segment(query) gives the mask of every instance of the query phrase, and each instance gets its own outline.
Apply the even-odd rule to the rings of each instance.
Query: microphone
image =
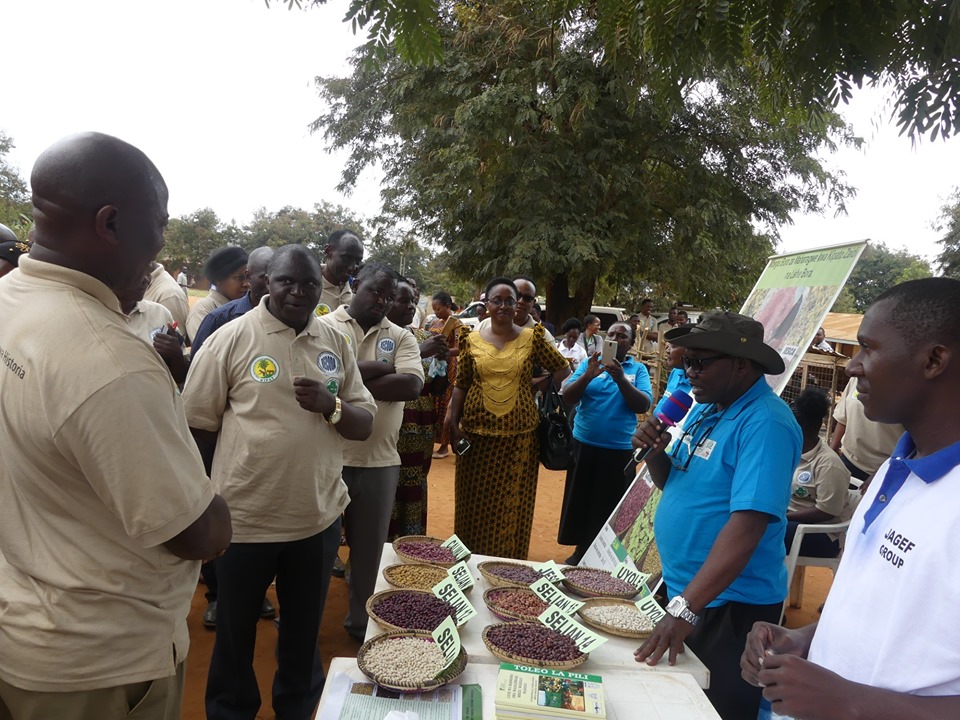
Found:
[[[655,414],[657,420],[667,427],[672,427],[681,421],[689,411],[693,402],[691,396],[683,390],[676,390],[664,398]],[[648,446],[647,448],[636,448],[631,460],[624,469],[625,475],[634,476],[637,465],[651,452],[652,447]]]

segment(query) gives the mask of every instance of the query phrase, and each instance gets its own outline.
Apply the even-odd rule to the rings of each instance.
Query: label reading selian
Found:
[[[595,633],[566,615],[556,608],[550,607],[537,618],[542,624],[572,639],[580,651],[586,653],[596,649],[609,640]]]
[[[559,567],[552,559],[541,564],[534,566],[534,570],[538,571],[541,575],[543,577],[553,582],[558,582],[563,581],[564,577]]]
[[[460,589],[456,581],[452,577],[448,576],[432,588],[433,594],[440,599],[451,604],[454,608],[456,616],[456,624],[458,627],[463,625],[469,620],[478,614],[476,610]]]
[[[443,670],[447,669],[459,655],[461,650],[461,641],[455,624],[452,618],[448,617],[432,632],[433,639],[441,651],[444,657],[444,663]]]
[[[550,605],[555,607],[566,615],[571,616],[577,612],[584,604],[584,603],[569,597],[563,593],[547,578],[542,578],[530,585],[530,589],[541,599]]]
[[[644,588],[647,581],[651,575],[647,574],[624,562],[620,562],[611,573],[613,577],[624,581],[630,584],[638,591]]]
[[[641,599],[635,602],[635,605],[640,612],[647,616],[656,624],[667,614],[656,601],[650,591],[644,587],[642,591]]]
[[[456,580],[459,588],[464,591],[468,590],[474,586],[474,579],[470,570],[465,561],[462,561],[447,570],[448,575]]]
[[[469,550],[456,534],[452,534],[448,539],[441,543],[441,547],[445,547],[451,550],[457,560],[462,560],[471,554]]]

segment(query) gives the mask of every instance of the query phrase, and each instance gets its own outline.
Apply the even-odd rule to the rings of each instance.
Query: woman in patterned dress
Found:
[[[427,476],[430,467],[434,442],[434,427],[435,411],[434,398],[431,394],[432,380],[428,377],[418,398],[406,402],[397,446],[401,462],[400,474],[388,532],[389,541],[404,535],[422,535],[426,533],[427,515]],[[409,281],[404,279],[399,282],[393,306],[387,314],[388,319],[401,327],[407,327],[415,316],[415,291]],[[421,357],[427,366],[431,357],[444,358],[448,350],[445,339],[441,336],[431,334],[418,328],[410,328],[420,345]]]
[[[458,350],[457,342],[458,330],[461,324],[457,319],[453,331],[447,334],[447,340],[449,347],[449,356],[447,360],[447,386],[443,393],[435,394],[435,433],[434,442],[440,445],[437,451],[433,454],[433,458],[440,459],[448,457],[450,440],[445,421],[446,408],[449,402],[456,377]],[[453,315],[453,300],[449,293],[441,291],[433,296],[432,300],[433,318],[426,323],[425,328],[429,333],[436,335],[441,333],[448,319]]]
[[[557,386],[570,374],[569,363],[546,338],[542,324],[523,328],[514,323],[517,290],[513,282],[505,278],[494,278],[486,288],[487,307],[491,320],[490,326],[471,333],[467,327],[461,328],[459,366],[449,414],[451,441],[456,449],[462,438],[470,442],[470,448],[457,457],[455,477],[455,532],[473,552],[494,556],[527,559],[531,533],[539,465],[539,449],[536,431],[539,423],[531,382],[534,366],[550,371]]]

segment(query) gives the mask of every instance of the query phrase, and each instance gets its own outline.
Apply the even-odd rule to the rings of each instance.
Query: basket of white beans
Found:
[[[464,671],[467,663],[467,653],[463,648],[450,666],[444,669],[444,656],[430,634],[425,632],[394,632],[379,635],[365,642],[358,651],[357,660],[358,667],[367,677],[380,686],[400,692],[418,692],[434,690],[454,680]]]
[[[651,618],[640,611],[632,601],[628,600],[608,598],[587,599],[578,612],[584,623],[609,634],[628,638],[645,639],[651,635],[654,628],[654,623]]]

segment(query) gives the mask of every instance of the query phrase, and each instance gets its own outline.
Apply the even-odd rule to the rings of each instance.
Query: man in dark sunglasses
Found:
[[[667,341],[684,349],[682,360],[696,404],[684,421],[682,433],[668,446],[672,437],[655,418],[640,424],[634,436],[634,448],[652,447],[645,462],[662,494],[654,525],[669,601],[667,612],[650,637],[635,653],[636,660],[655,664],[666,654],[671,665],[686,643],[709,668],[712,680],[707,695],[723,719],[757,718],[761,689],[748,684],[740,675],[739,660],[746,637],[755,621],[777,622],[787,592],[784,547],[785,513],[789,502],[792,474],[800,458],[802,435],[788,405],[774,394],[763,375],[783,373],[785,367],[780,355],[763,341],[763,325],[751,318],[731,312],[705,312],[698,325],[677,327],[664,334]]]

